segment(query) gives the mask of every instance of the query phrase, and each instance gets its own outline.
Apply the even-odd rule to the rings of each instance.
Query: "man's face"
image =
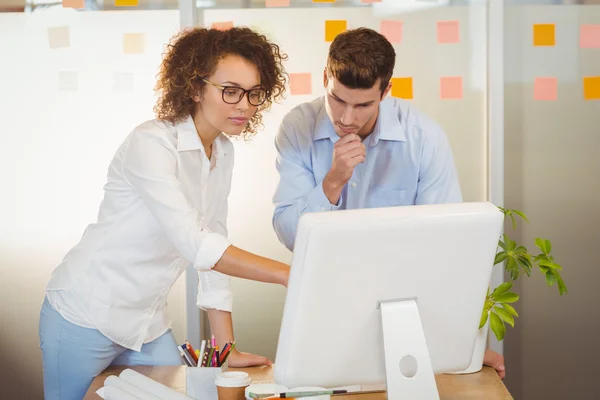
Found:
[[[357,134],[363,138],[369,135],[374,128],[378,116],[379,104],[387,94],[391,85],[386,88],[382,95],[379,79],[371,89],[352,89],[347,87],[340,83],[337,79],[327,76],[327,72],[324,73],[324,83],[326,91],[326,110],[338,136],[343,137],[349,134]]]

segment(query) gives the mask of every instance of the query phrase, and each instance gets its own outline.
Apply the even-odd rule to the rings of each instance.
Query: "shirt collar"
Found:
[[[191,115],[184,121],[176,124],[176,128],[178,136],[177,147],[178,151],[200,150],[204,153],[204,148],[201,141],[192,118]]]
[[[396,141],[406,141],[405,128],[401,120],[393,101],[386,98],[380,103],[377,121],[372,134],[370,136],[370,145],[373,146],[377,144],[379,140]],[[329,138],[335,143],[339,138],[329,117],[326,111],[324,97],[317,119],[313,136],[313,141]]]

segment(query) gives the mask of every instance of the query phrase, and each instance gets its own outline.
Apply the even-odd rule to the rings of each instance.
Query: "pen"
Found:
[[[190,343],[186,340],[185,343],[186,348],[189,353],[192,357],[197,364],[198,362],[198,356],[197,358],[194,350]]]
[[[204,366],[203,365],[205,348],[206,348],[206,340],[202,340],[198,358],[199,358],[198,365],[200,367]]]
[[[181,347],[177,346],[181,356],[184,360],[186,365],[191,366],[189,367],[193,366]]]
[[[197,364],[195,363],[193,358],[189,353],[186,346],[184,345],[183,345],[179,348],[181,348],[185,356],[190,364],[190,366],[197,366]]]
[[[215,350],[215,365],[216,367],[220,367],[221,366],[219,354],[219,350],[218,345]]]

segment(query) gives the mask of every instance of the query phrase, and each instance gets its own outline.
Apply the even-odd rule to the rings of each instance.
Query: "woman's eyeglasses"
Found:
[[[265,89],[259,88],[255,88],[248,90],[235,86],[223,86],[212,82],[206,79],[201,79],[206,83],[210,84],[222,90],[222,99],[225,103],[230,104],[236,104],[240,102],[245,95],[247,95],[248,101],[252,106],[260,106],[266,101],[267,97],[267,93]]]

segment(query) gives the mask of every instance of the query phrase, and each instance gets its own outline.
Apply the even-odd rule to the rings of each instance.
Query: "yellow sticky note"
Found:
[[[584,94],[584,100],[600,100],[600,75],[595,77],[587,77],[583,78]]]
[[[125,33],[123,39],[123,52],[126,54],[140,54],[144,53],[144,45],[145,39],[144,34],[138,33]]]
[[[326,20],[325,23],[325,42],[332,42],[337,35],[347,30],[347,20]]]
[[[555,46],[555,24],[535,24],[533,27],[533,38],[534,46]]]
[[[133,7],[138,6],[138,0],[114,0],[114,5],[120,7]]]
[[[391,96],[406,99],[413,99],[413,78],[409,77],[404,77],[402,78],[392,78],[391,81],[392,85],[391,92]]]
[[[65,26],[59,27],[52,27],[48,28],[48,34],[49,46],[51,49],[64,48],[68,48],[70,44],[69,27]]]

